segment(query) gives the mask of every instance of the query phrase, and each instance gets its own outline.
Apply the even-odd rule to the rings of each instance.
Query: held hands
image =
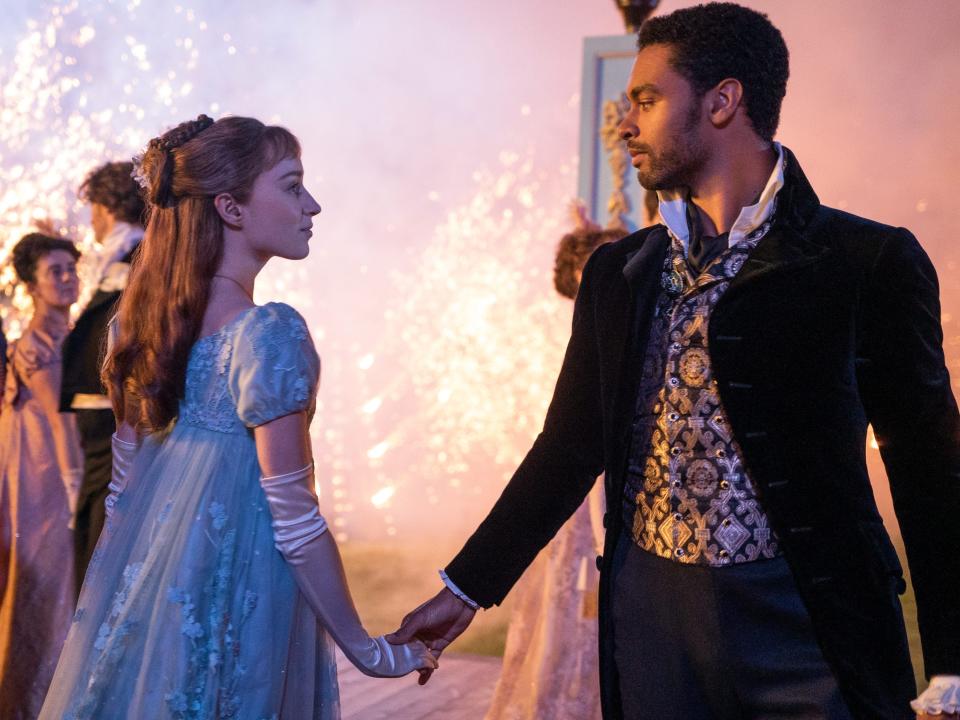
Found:
[[[422,672],[432,672],[437,666],[436,659],[422,642],[416,640],[400,645],[390,644],[383,635],[372,638],[367,636],[366,640],[348,647],[340,646],[345,654],[361,672],[372,677],[386,678],[391,677],[400,677],[416,670]]]
[[[397,645],[388,643],[383,636],[371,637],[363,627],[350,594],[339,551],[318,508],[313,467],[312,463],[290,473],[261,477],[260,481],[272,516],[275,546],[284,557],[301,593],[318,619],[348,659],[364,674],[375,677],[398,677],[416,670],[430,672],[437,667],[436,659],[424,644],[418,641]]]
[[[444,588],[433,598],[421,605],[405,617],[399,629],[385,638],[392,644],[408,643],[415,639],[422,641],[430,651],[434,658],[438,658],[445,648],[464,632],[473,619],[476,610],[452,593],[448,588]],[[419,685],[425,685],[436,667],[420,670]]]

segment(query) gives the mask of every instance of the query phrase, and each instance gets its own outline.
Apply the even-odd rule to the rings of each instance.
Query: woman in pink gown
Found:
[[[68,331],[69,309],[78,298],[77,249],[70,241],[34,233],[24,237],[13,249],[13,262],[19,278],[26,284],[34,305],[34,313],[21,337],[9,345],[0,426],[0,716],[6,720],[35,719],[41,707],[71,621],[73,611],[71,510],[82,465],[79,443],[72,415],[59,413],[61,344]]]

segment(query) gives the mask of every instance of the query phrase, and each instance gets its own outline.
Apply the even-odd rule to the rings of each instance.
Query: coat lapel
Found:
[[[757,281],[776,273],[793,270],[824,259],[832,252],[829,248],[816,241],[811,226],[815,221],[820,202],[791,151],[784,148],[786,162],[784,186],[777,197],[777,208],[773,226],[750,254],[732,281],[724,297],[737,294]]]
[[[626,255],[622,272],[623,281],[619,282],[610,299],[610,321],[607,345],[610,349],[610,362],[606,374],[611,390],[607,396],[613,400],[608,406],[608,427],[626,435],[629,429],[653,314],[653,308],[659,292],[661,271],[670,243],[668,234],[663,226],[657,226],[650,230],[639,247]],[[618,437],[618,452],[625,452],[624,437]]]
[[[661,224],[652,228],[639,248],[627,254],[623,274],[631,291],[631,295],[635,295],[638,288],[652,281],[658,288],[659,273],[663,263],[666,252],[669,246],[669,237],[666,230]]]
[[[775,224],[757,245],[733,279],[725,295],[737,295],[744,287],[750,287],[754,282],[773,274],[794,270],[825,258],[832,252],[829,248],[812,242],[788,225]]]

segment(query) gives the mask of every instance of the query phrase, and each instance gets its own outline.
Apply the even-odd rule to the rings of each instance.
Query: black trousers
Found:
[[[75,522],[75,594],[79,595],[85,573],[102,530],[105,518],[104,502],[108,494],[108,486],[111,478],[112,460],[111,437],[116,428],[113,410],[99,410],[76,410],[76,418],[84,455],[84,472],[77,503]]]
[[[850,720],[850,715],[814,635],[812,625],[785,559],[779,558],[720,568],[684,565],[647,553],[625,538],[616,551],[613,602],[614,647],[625,720]]]

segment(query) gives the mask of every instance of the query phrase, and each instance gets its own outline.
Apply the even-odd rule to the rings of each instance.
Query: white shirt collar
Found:
[[[113,263],[121,261],[142,240],[144,233],[144,227],[116,220],[111,231],[102,241],[102,249],[100,257],[100,275],[102,276],[108,267]]]
[[[729,232],[728,246],[733,247],[768,220],[774,211],[774,199],[784,184],[785,155],[782,146],[777,142],[772,143],[778,154],[778,160],[756,204],[743,207]],[[659,205],[659,213],[670,234],[681,242],[685,255],[688,250],[690,238],[687,216],[687,188],[674,190],[658,191]]]

